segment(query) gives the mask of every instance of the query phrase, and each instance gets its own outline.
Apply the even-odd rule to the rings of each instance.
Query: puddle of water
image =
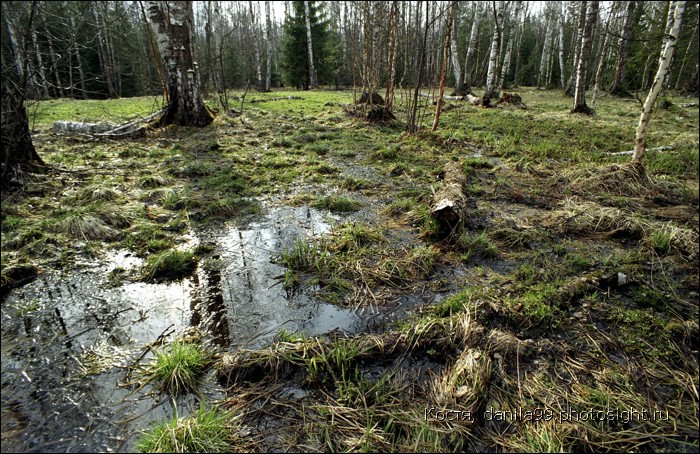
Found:
[[[237,346],[260,347],[271,341],[279,328],[316,335],[336,330],[353,333],[367,328],[365,322],[356,312],[317,301],[307,290],[288,295],[278,278],[286,269],[272,262],[273,258],[300,238],[328,233],[331,223],[338,220],[308,207],[294,208],[272,208],[261,220],[242,227],[232,224],[221,230],[202,233],[199,238],[217,244],[212,254],[217,265],[202,265],[191,277],[178,282],[157,284],[138,282],[126,283],[116,288],[109,287],[107,274],[116,268],[131,269],[142,265],[142,260],[123,251],[109,253],[104,262],[64,273],[46,273],[29,285],[9,292],[2,306],[2,452],[132,451],[135,435],[152,421],[170,417],[174,411],[169,404],[153,408],[153,399],[129,395],[130,389],[116,387],[124,375],[124,369],[107,368],[102,374],[85,376],[80,375],[79,359],[85,352],[102,345],[113,365],[128,366],[140,353],[142,348],[167,330],[177,332],[211,319],[211,330],[217,344],[226,350]],[[188,414],[186,403],[178,403],[178,415]]]
[[[326,214],[308,207],[285,207],[272,210],[271,215],[242,229],[235,226],[217,234],[211,239],[220,246],[214,252],[223,264],[220,283],[223,300],[229,312],[230,325],[229,329],[230,343],[235,346],[259,347],[269,342],[280,327],[290,331],[300,331],[311,335],[325,333],[335,329],[353,333],[363,328],[360,317],[349,310],[336,307],[316,300],[307,291],[289,293],[283,289],[281,277],[286,269],[272,260],[286,249],[292,246],[298,238],[309,238],[328,233],[330,229]],[[338,221],[337,216],[330,221]]]

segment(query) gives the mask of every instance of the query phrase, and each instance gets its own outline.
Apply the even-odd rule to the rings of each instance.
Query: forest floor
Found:
[[[218,348],[213,368],[227,395],[216,404],[230,413],[230,449],[272,451],[698,451],[698,286],[698,107],[682,107],[688,100],[677,97],[653,114],[648,146],[671,148],[648,153],[643,174],[627,165],[631,157],[610,154],[632,149],[640,108],[636,100],[599,96],[593,117],[569,114],[571,101],[559,92],[516,88],[527,107],[483,108],[452,100],[445,103],[438,131],[404,132],[406,94],[398,98],[397,121],[379,126],[349,115],[352,91],[248,93],[240,116],[219,115],[207,128],[167,127],[130,140],[100,140],[51,130],[54,120],[122,122],[158,110],[153,98],[94,101],[53,100],[37,103],[29,109],[37,150],[48,166],[46,175],[27,175],[25,191],[2,197],[2,293],[23,276],[69,270],[114,250],[127,250],[144,261],[141,267],[112,269],[106,278],[116,289],[125,282],[177,280],[199,267],[222,272],[214,240],[189,248],[189,233],[230,223],[250,226],[277,207],[309,207],[331,216],[328,232],[290,239],[271,259],[284,268],[278,285],[360,313],[381,313],[380,322],[350,335],[338,331],[316,336],[280,328],[264,348]],[[444,239],[430,215],[430,202],[445,163],[459,162],[467,177],[468,217],[458,231]],[[5,426],[6,418],[23,419],[7,404],[3,371],[3,444],[13,451],[11,441],[30,426]],[[20,298],[6,304],[3,296],[3,321],[36,310]],[[422,124],[432,124],[433,104],[421,97]]]

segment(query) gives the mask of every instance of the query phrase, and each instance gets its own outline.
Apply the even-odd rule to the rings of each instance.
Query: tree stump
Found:
[[[384,105],[385,101],[378,93],[372,93],[371,95],[367,92],[363,92],[359,100],[356,101],[356,104],[365,104]]]
[[[504,92],[501,97],[496,103],[496,106],[505,106],[510,105],[525,109],[528,107],[524,104],[520,95],[513,93],[506,93]]]
[[[464,190],[466,182],[466,177],[461,162],[450,162],[443,168],[443,183],[440,189],[435,192],[431,206],[430,214],[432,218],[436,220],[440,226],[440,235],[449,236],[454,230],[464,223],[466,217],[467,205],[467,200]]]
[[[366,118],[368,122],[383,124],[392,121],[396,119],[395,115],[389,110],[382,106],[377,106],[375,105],[370,108],[366,115]]]

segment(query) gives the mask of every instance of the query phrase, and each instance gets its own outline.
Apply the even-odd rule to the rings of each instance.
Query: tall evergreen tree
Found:
[[[330,54],[328,22],[320,4],[316,2],[293,1],[291,14],[287,16],[284,25],[285,36],[283,46],[283,70],[286,81],[291,85],[306,90],[315,82],[310,79],[309,56],[309,49],[306,18],[305,3],[307,3],[309,12],[308,16],[310,24],[313,59],[318,84],[330,83],[332,76],[332,66],[328,63],[332,60]]]

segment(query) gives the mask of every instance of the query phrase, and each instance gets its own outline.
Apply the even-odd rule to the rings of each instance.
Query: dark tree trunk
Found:
[[[28,119],[24,105],[24,97],[10,86],[14,87],[12,81],[2,81],[2,94],[1,141],[1,148],[0,152],[1,160],[1,183],[3,190],[15,186],[21,186],[21,174],[23,170],[27,170],[37,165],[43,165],[43,162],[34,148],[28,124]]]
[[[586,105],[585,96],[588,62],[591,51],[593,39],[593,28],[597,20],[599,1],[591,1],[588,5],[588,10],[585,20],[585,25],[583,34],[577,71],[574,98],[574,106],[571,112],[576,113],[592,114],[593,112],[591,108]]]
[[[629,1],[628,4],[623,31],[623,35],[620,39],[618,60],[613,85],[610,90],[611,94],[619,96],[631,96],[624,88],[623,83],[627,67],[629,51],[629,42],[632,36],[632,25],[636,3],[636,1]]]

